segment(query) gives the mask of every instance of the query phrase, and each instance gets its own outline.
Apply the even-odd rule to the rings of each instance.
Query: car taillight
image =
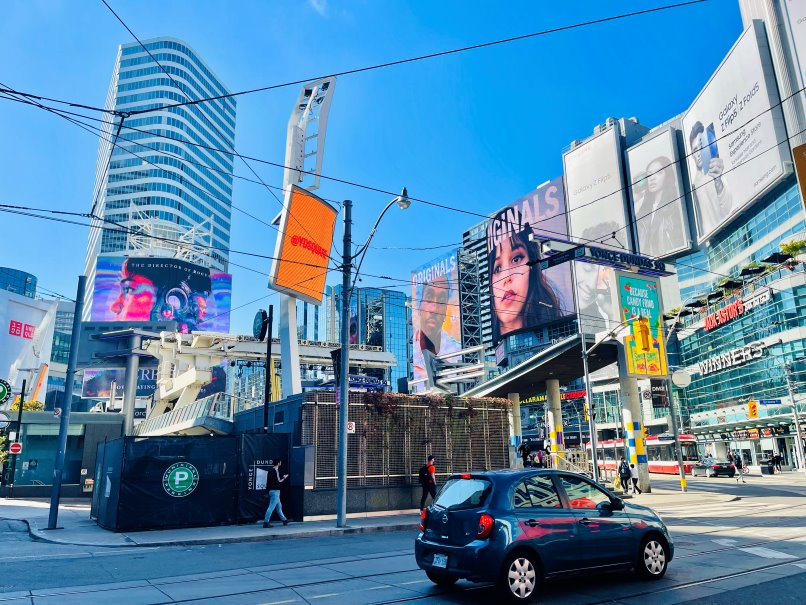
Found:
[[[426,521],[427,517],[427,509],[423,509],[420,514],[421,518],[421,521],[419,527],[420,530],[423,531],[425,530]]]
[[[479,521],[478,527],[477,538],[482,539],[489,537],[492,532],[495,522],[493,517],[485,513],[480,516]]]

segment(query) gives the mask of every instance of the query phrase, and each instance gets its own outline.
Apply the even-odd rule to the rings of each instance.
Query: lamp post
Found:
[[[347,430],[349,398],[349,318],[351,297],[367,250],[381,220],[387,211],[396,203],[403,211],[411,205],[405,186],[401,194],[388,203],[375,222],[364,245],[355,254],[351,253],[352,200],[344,200],[345,216],[342,261],[342,291],[340,329],[340,354],[339,364],[340,368],[338,390],[339,429],[338,436],[337,491],[337,527],[346,527],[347,491]],[[353,262],[358,259],[355,276],[351,275]]]

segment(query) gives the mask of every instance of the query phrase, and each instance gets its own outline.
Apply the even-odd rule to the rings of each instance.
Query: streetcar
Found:
[[[655,435],[646,437],[645,441],[649,473],[678,474],[679,469],[675,452],[674,438],[670,435]],[[622,438],[615,440],[607,440],[597,443],[597,459],[600,468],[615,470],[619,461],[622,456],[627,457],[625,451],[625,442]],[[696,441],[694,435],[682,434],[679,437],[682,454],[683,465],[686,473],[691,473],[692,466],[698,462],[699,458]],[[590,458],[590,442],[586,445],[588,454]]]

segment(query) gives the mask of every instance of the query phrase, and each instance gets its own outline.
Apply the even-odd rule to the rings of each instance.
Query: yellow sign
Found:
[[[748,403],[748,419],[754,419],[758,418],[758,401],[754,400],[750,400]]]

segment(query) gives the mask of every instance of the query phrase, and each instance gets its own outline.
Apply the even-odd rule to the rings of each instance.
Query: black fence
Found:
[[[282,474],[293,471],[289,468],[290,452],[288,434],[243,434],[238,436],[126,437],[99,444],[91,515],[101,527],[116,531],[126,531],[250,523],[262,518],[267,505],[266,476],[272,470],[271,461],[283,460]],[[302,521],[302,504],[299,490],[283,489],[281,496],[286,517]]]

